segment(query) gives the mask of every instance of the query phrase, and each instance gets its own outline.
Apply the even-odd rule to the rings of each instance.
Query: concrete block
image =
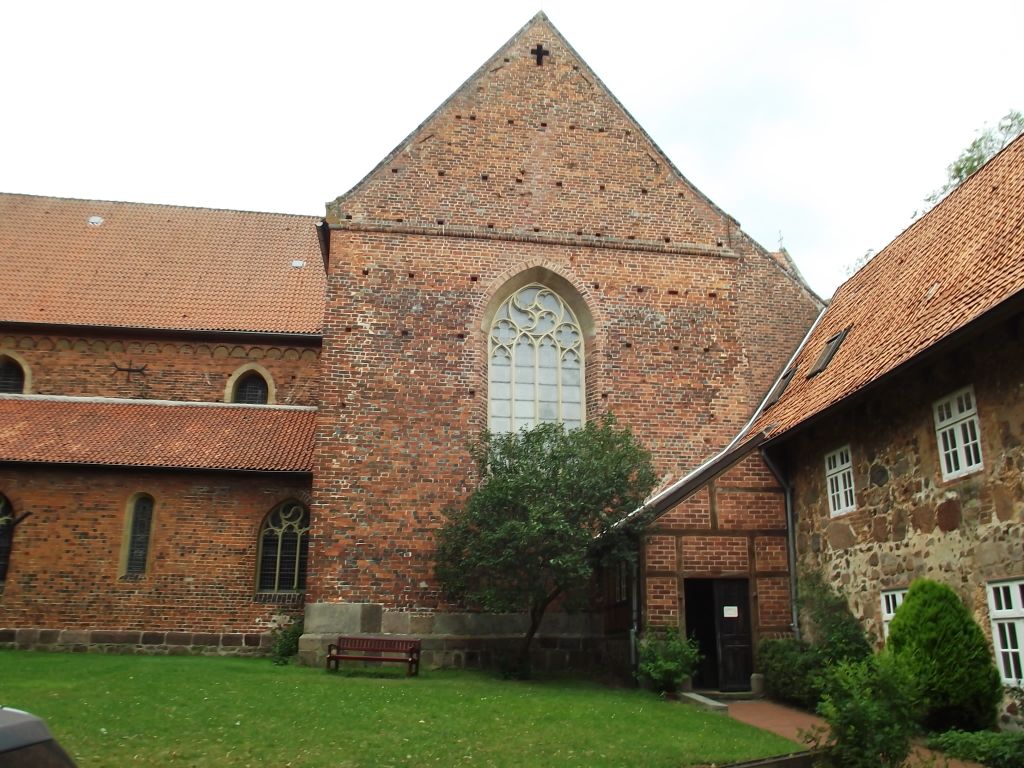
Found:
[[[307,633],[316,634],[352,635],[357,634],[376,634],[382,632],[382,618],[383,610],[381,604],[363,603],[311,603],[306,606],[304,628]]]

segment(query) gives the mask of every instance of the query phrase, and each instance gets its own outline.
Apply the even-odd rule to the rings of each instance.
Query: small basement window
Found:
[[[807,375],[807,378],[811,378],[825,370],[835,355],[850,329],[849,327],[828,339],[824,348],[816,363]]]

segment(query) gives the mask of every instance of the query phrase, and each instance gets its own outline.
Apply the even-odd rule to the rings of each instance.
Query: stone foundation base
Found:
[[[40,650],[72,652],[99,652],[154,655],[194,655],[225,656],[266,655],[272,642],[269,633],[200,633],[169,631],[66,630],[38,628],[0,629],[0,649]]]
[[[517,655],[528,626],[527,617],[517,614],[446,613],[414,613],[384,610],[380,604],[316,603],[307,605],[304,625],[305,633],[299,640],[299,655],[301,663],[312,666],[325,665],[327,647],[339,635],[392,635],[416,637],[422,640],[421,665],[425,668],[496,668]],[[601,633],[601,617],[596,615],[553,613],[545,617],[532,645],[531,662],[536,671],[603,671],[627,679],[631,675],[628,638],[624,636],[606,637]]]

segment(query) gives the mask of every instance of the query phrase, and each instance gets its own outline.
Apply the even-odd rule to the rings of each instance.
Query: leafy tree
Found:
[[[926,208],[919,213],[924,213],[936,204],[1014,139],[1024,133],[1024,114],[1016,110],[1011,110],[993,126],[987,125],[978,131],[978,135],[972,143],[965,148],[954,162],[947,167],[947,182],[925,198]]]
[[[888,645],[897,661],[912,677],[922,708],[922,723],[928,730],[939,731],[955,728],[970,730],[989,728],[995,724],[1002,693],[1000,678],[982,631],[955,592],[946,585],[920,578],[912,583],[904,601],[891,620]]]
[[[491,612],[527,612],[530,624],[518,657],[519,670],[528,670],[529,649],[546,610],[561,597],[568,610],[582,606],[595,566],[635,558],[635,527],[613,525],[641,505],[655,484],[655,477],[649,453],[640,446],[628,428],[619,429],[611,415],[569,431],[560,424],[546,423],[511,433],[484,433],[471,448],[478,473],[478,486],[461,507],[448,510],[448,520],[439,533],[436,554],[436,574],[450,597]]]

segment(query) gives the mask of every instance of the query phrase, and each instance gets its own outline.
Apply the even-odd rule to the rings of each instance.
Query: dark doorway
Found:
[[[695,675],[694,685],[699,688],[724,691],[749,691],[752,668],[752,648],[748,581],[744,579],[686,579],[684,583],[685,615],[687,634],[696,640],[700,647],[703,658]]]

